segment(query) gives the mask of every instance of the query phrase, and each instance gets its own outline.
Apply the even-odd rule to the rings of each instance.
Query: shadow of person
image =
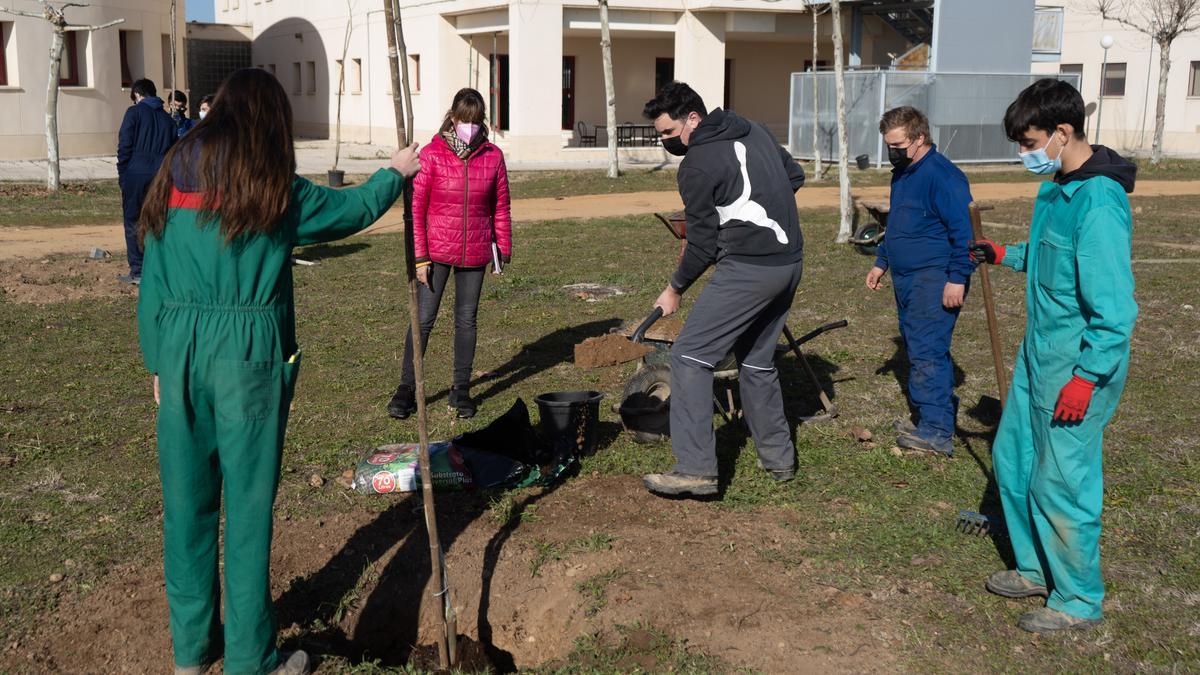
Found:
[[[371,247],[369,243],[353,242],[337,244],[319,244],[295,250],[296,257],[308,261],[318,261],[332,259],[354,254]]]
[[[513,357],[494,371],[486,378],[474,378],[473,387],[483,386],[486,382],[486,388],[473,394],[476,400],[481,401],[492,397],[539,373],[572,360],[576,344],[588,338],[600,336],[621,325],[622,321],[616,317],[558,329],[526,345]],[[427,401],[435,401],[447,396],[450,388],[445,388],[427,397]]]
[[[785,357],[777,357],[776,365],[779,370],[781,384],[785,394],[784,398],[785,410],[789,419],[801,420],[824,413],[819,394],[824,391],[832,403],[836,400],[835,383],[848,381],[854,378],[834,379],[841,367],[821,356],[805,351],[805,357],[812,369],[816,379],[815,384],[798,358],[790,350]]]
[[[995,429],[999,422],[1001,409],[999,401],[989,396],[985,396],[967,411],[967,415],[988,429],[983,432],[967,432],[960,429],[958,434],[969,454],[978,466],[986,481],[977,509],[978,513],[985,515],[993,525],[990,527],[991,538],[997,553],[1008,569],[1015,568],[1016,562],[1011,543],[1006,535],[1003,513],[997,482],[992,464],[984,461],[983,454],[985,446],[990,453],[991,444],[994,440]]]

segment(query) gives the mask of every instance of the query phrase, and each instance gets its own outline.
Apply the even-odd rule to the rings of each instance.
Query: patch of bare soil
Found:
[[[664,500],[648,495],[635,477],[589,478],[517,499],[503,523],[481,495],[459,493],[439,498],[439,520],[459,633],[469,638],[474,660],[483,653],[499,672],[545,663],[568,655],[576,639],[622,625],[648,625],[730,665],[770,673],[893,671],[897,638],[883,618],[888,603],[810,582],[811,563],[802,557],[804,528],[797,513],[773,510],[734,512],[700,502]],[[326,673],[344,664],[377,659],[384,665],[398,665],[428,654],[440,624],[441,601],[427,584],[430,558],[418,499],[396,500],[382,513],[354,512],[326,518],[277,522],[273,559],[273,590],[285,644],[326,658]],[[23,636],[10,639],[0,659],[0,671],[163,672],[172,662],[161,569],[125,566],[114,569],[94,590],[82,595],[63,594],[60,605]]]
[[[684,324],[683,320],[671,317],[659,319],[645,332],[644,339],[673,342],[677,339],[683,328]],[[639,324],[631,322],[625,324],[618,330],[618,334],[625,336],[632,336]]]
[[[137,289],[130,285],[119,282],[116,277],[127,271],[124,261],[119,262],[112,258],[96,260],[79,257],[65,257],[57,256],[38,260],[22,259],[0,261],[0,286],[4,299],[10,302],[42,305],[89,298],[105,298],[136,295]]]
[[[605,335],[589,338],[576,345],[574,349],[574,362],[577,367],[589,369],[615,365],[636,360],[653,351],[652,347],[642,344],[633,342],[625,336],[614,334]]]

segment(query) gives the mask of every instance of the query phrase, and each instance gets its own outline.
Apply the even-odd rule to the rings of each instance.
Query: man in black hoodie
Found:
[[[676,463],[670,472],[644,476],[644,483],[651,492],[669,495],[716,495],[718,470],[712,418],[713,367],[732,350],[738,362],[741,402],[763,468],[777,481],[794,478],[795,454],[773,357],[801,276],[803,245],[794,194],[804,183],[804,172],[765,128],[720,108],[708,113],[699,95],[684,83],[674,82],[663,87],[645,107],[644,116],[653,121],[666,151],[684,156],[676,179],[685,207],[688,243],[677,270],[655,304],[666,316],[676,311],[682,294],[713,264],[717,268],[693,308],[671,352],[670,428]]]

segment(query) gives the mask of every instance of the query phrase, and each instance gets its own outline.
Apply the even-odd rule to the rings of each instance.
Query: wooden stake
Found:
[[[999,335],[998,322],[996,315],[994,298],[987,264],[981,264],[978,268],[981,280],[992,353],[999,394],[1002,408],[1006,402],[1008,385],[1007,373],[1003,361],[1003,353]],[[969,208],[974,240],[980,240],[984,238],[979,205],[972,201]]]
[[[405,235],[405,262],[408,292],[408,304],[412,336],[419,443],[418,463],[421,476],[424,513],[429,542],[434,595],[443,601],[443,630],[438,641],[439,667],[444,670],[451,668],[455,663],[453,644],[456,638],[456,623],[445,575],[444,562],[438,530],[429,449],[427,414],[424,381],[422,344],[418,314],[418,293],[414,250],[411,181],[406,181],[403,196]],[[408,147],[414,125],[401,13],[397,0],[384,0],[386,30],[398,143],[401,148]]]

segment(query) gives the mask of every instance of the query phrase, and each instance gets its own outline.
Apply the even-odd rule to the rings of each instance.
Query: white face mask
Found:
[[[206,110],[201,110],[199,113],[199,117],[202,121],[206,116],[208,111]]]

